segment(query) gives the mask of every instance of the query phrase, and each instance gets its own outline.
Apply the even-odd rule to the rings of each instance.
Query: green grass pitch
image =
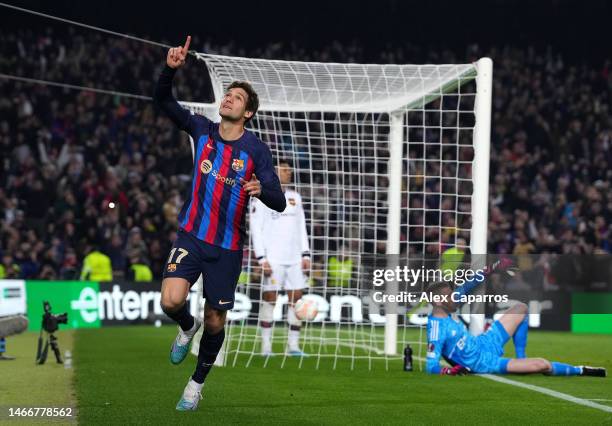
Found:
[[[135,326],[58,332],[62,349],[74,347],[74,368],[69,371],[58,365],[33,366],[33,356],[37,335],[29,333],[9,339],[6,346],[19,360],[0,363],[2,379],[0,383],[1,406],[77,406],[79,424],[287,424],[493,424],[612,424],[612,413],[586,407],[529,390],[495,382],[478,376],[452,377],[430,376],[420,372],[403,373],[400,361],[375,362],[369,370],[365,361],[356,363],[352,371],[350,362],[340,361],[332,371],[331,361],[323,361],[317,370],[312,358],[300,364],[295,360],[287,360],[281,369],[282,356],[276,357],[264,367],[261,357],[253,357],[249,367],[245,367],[248,355],[239,355],[236,367],[215,368],[209,376],[199,410],[193,413],[177,413],[174,407],[194,367],[195,359],[191,354],[181,366],[169,364],[168,351],[176,331],[175,327]],[[583,335],[553,332],[530,332],[528,354],[565,362],[601,365],[612,371],[612,337],[604,335]],[[612,379],[574,377],[510,376],[511,380],[522,381],[612,407]],[[511,353],[513,348],[510,342],[506,349]],[[0,417],[0,423],[6,423],[6,417]]]

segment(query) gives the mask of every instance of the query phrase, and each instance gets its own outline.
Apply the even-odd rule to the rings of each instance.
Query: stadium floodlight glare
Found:
[[[387,310],[367,302],[372,287],[371,275],[363,259],[373,252],[400,256],[400,260],[435,254],[444,246],[469,247],[473,254],[486,254],[492,74],[492,61],[487,57],[471,64],[427,65],[389,65],[322,63],[257,59],[206,54],[198,54],[209,72],[216,100],[220,100],[225,88],[234,80],[250,81],[260,97],[260,109],[249,126],[271,149],[275,160],[288,159],[293,163],[295,187],[304,200],[313,262],[308,296],[318,301],[318,314],[314,322],[306,322],[302,334],[304,350],[316,359],[317,368],[323,359],[332,358],[334,368],[340,359],[349,359],[351,367],[364,359],[371,367],[373,361],[397,358],[407,344],[411,344],[418,359],[424,355],[423,316],[406,314],[406,309]],[[248,274],[237,289],[253,306],[230,321],[223,362],[234,365],[242,360],[252,361],[258,354],[260,344],[257,323],[261,281]],[[218,121],[217,104],[182,103],[192,111]],[[349,270],[350,280],[330,276],[330,260],[335,257]],[[275,322],[275,340],[281,356],[286,334],[286,322]],[[482,317],[472,322],[472,331],[482,329]],[[253,271],[250,256],[245,256],[246,271]],[[282,303],[277,303],[276,316],[282,319]]]

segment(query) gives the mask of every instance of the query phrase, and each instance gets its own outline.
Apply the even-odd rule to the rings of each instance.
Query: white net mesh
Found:
[[[260,98],[260,109],[249,128],[271,147],[274,160],[287,159],[293,164],[295,189],[303,198],[312,256],[312,265],[307,296],[317,301],[319,313],[315,321],[303,323],[299,342],[308,358],[289,359],[285,349],[287,340],[286,299],[281,295],[276,304],[273,337],[275,357],[262,357],[259,318],[262,276],[249,242],[235,310],[231,313],[225,348],[225,365],[297,365],[367,367],[380,363],[385,366],[402,356],[384,354],[384,309],[371,301],[371,254],[386,254],[388,242],[399,240],[400,252],[404,263],[422,260],[425,255],[437,256],[442,248],[459,245],[465,248],[470,243],[472,182],[475,83],[476,65],[351,65],[273,61],[210,55],[199,55],[207,64],[217,97],[233,80],[246,80],[252,83]],[[418,359],[423,358],[423,315],[405,315],[411,308],[404,305],[398,311],[397,354],[409,343]],[[399,235],[387,234],[389,179],[401,179],[401,204],[392,208],[401,209]],[[401,143],[402,167],[397,176],[390,176],[390,143]],[[401,140],[390,141],[391,112],[401,115]],[[214,105],[185,104],[192,110],[216,120],[218,116]]]
[[[452,86],[460,79],[475,77],[475,68],[472,64],[450,65],[394,65],[315,63],[244,58],[203,54],[199,54],[198,58],[206,62],[213,81],[217,84],[218,93],[233,81],[238,80],[250,81],[260,98],[261,110],[269,111],[324,112],[390,112],[438,94]]]

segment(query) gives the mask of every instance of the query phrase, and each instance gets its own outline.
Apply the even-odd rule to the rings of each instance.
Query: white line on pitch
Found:
[[[502,383],[524,388],[551,396],[557,398],[578,404],[608,412],[612,412],[612,407],[594,402],[591,401],[611,401],[606,399],[583,399],[559,392],[546,388],[524,383],[522,382],[511,380],[507,378],[499,376],[487,374],[478,374],[478,376]],[[415,356],[414,358],[424,361],[426,358]]]
[[[596,403],[591,400],[583,399],[559,392],[550,389],[529,384],[494,375],[486,374],[478,375],[480,376],[495,381],[527,389],[554,397],[581,405],[612,413],[612,407]]]

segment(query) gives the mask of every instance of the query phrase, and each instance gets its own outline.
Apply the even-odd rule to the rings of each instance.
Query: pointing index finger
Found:
[[[182,49],[184,55],[185,54],[188,52],[188,51],[191,40],[191,36],[189,35],[188,35],[185,43]]]

